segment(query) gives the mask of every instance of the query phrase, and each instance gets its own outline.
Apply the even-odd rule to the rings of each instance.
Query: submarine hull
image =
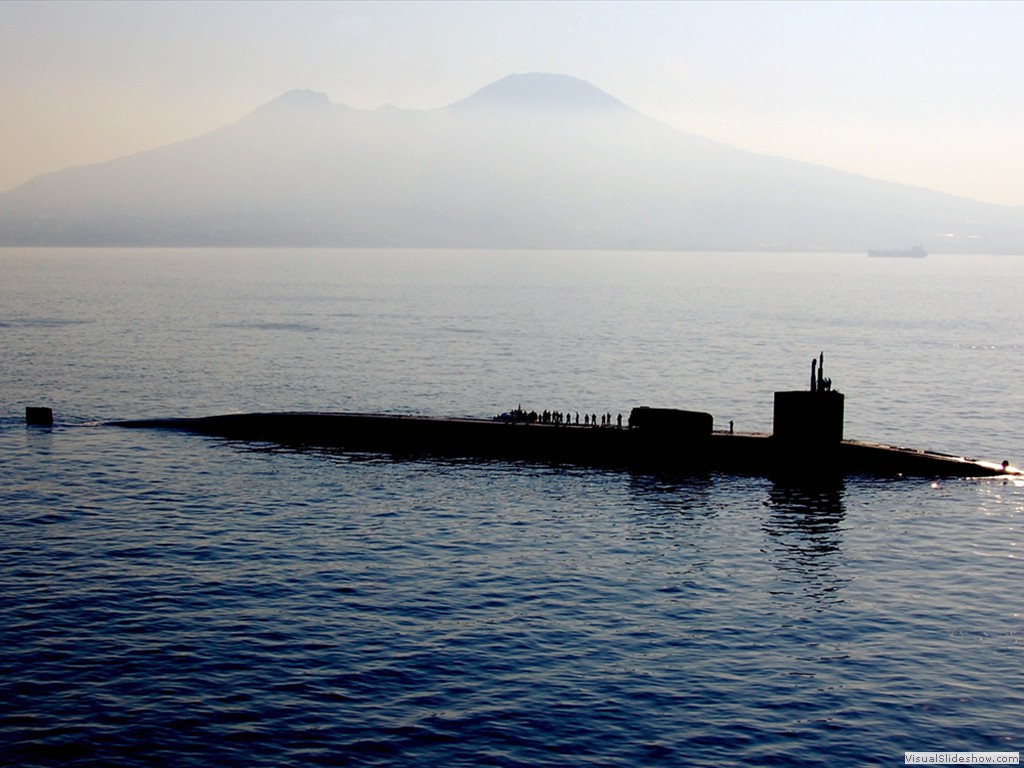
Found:
[[[451,419],[400,415],[303,412],[233,414],[187,419],[163,419],[109,422],[117,427],[173,429],[233,440],[263,442],[298,447],[320,447],[383,453],[400,456],[427,455],[487,459],[507,459],[593,466],[666,470],[681,473],[719,472],[758,475],[818,476],[824,474],[941,477],[978,477],[1020,473],[1013,468],[946,454],[847,440],[824,444],[812,440],[809,444],[759,433],[713,432],[702,423],[696,428],[675,429],[598,427],[462,418]]]

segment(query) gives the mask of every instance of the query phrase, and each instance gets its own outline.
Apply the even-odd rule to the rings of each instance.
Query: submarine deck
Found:
[[[236,440],[274,443],[292,446],[326,447],[403,455],[426,454],[488,459],[512,459],[598,466],[648,468],[686,473],[712,471],[742,474],[776,474],[813,475],[825,474],[940,477],[975,477],[1023,474],[1014,467],[941,453],[852,440],[807,444],[782,440],[769,434],[714,431],[709,434],[677,434],[670,431],[470,418],[444,418],[413,415],[367,414],[330,412],[276,412],[221,415],[195,418],[174,418],[107,422],[111,426],[178,430]]]

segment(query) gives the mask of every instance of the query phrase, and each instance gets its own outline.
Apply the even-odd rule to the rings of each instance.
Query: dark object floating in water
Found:
[[[36,426],[52,426],[53,422],[53,413],[51,408],[47,407],[26,407],[26,424]]]
[[[812,362],[810,391],[775,392],[773,434],[713,430],[713,416],[704,412],[644,407],[633,408],[626,426],[606,415],[598,427],[596,416],[581,425],[577,414],[573,424],[565,415],[526,413],[520,408],[492,419],[443,418],[403,415],[303,412],[258,413],[109,422],[116,427],[173,429],[237,440],[386,453],[394,455],[437,455],[487,459],[506,459],[690,473],[714,471],[741,474],[784,475],[799,479],[852,474],[966,477],[1022,474],[1014,467],[933,452],[843,439],[844,398],[823,375],[823,356]]]
[[[921,245],[917,245],[910,249],[893,249],[887,250],[883,249],[879,250],[874,249],[868,250],[868,257],[875,257],[906,258],[922,258],[928,255]]]

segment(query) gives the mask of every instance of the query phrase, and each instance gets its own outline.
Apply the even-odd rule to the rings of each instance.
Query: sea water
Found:
[[[1024,487],[1010,480],[848,479],[840,485],[788,485],[757,477],[649,475],[555,466],[293,450],[157,431],[126,431],[100,425],[106,420],[300,408],[485,417],[513,408],[618,415],[639,404],[709,410],[720,428],[770,432],[772,392],[807,387],[811,359],[824,350],[826,374],[846,396],[846,436],[1024,464],[1024,342],[1020,298],[1024,258],[950,256],[882,260],[847,254],[740,254],[453,251],[0,249],[0,382],[0,764],[51,766],[559,765],[896,764],[905,750],[1018,751],[1024,744],[1024,575],[1020,555]],[[25,406],[53,406],[53,428],[25,427]]]

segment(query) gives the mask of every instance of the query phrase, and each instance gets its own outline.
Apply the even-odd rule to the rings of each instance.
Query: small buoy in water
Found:
[[[26,425],[33,425],[52,426],[53,422],[53,413],[51,408],[45,407],[26,407]]]

